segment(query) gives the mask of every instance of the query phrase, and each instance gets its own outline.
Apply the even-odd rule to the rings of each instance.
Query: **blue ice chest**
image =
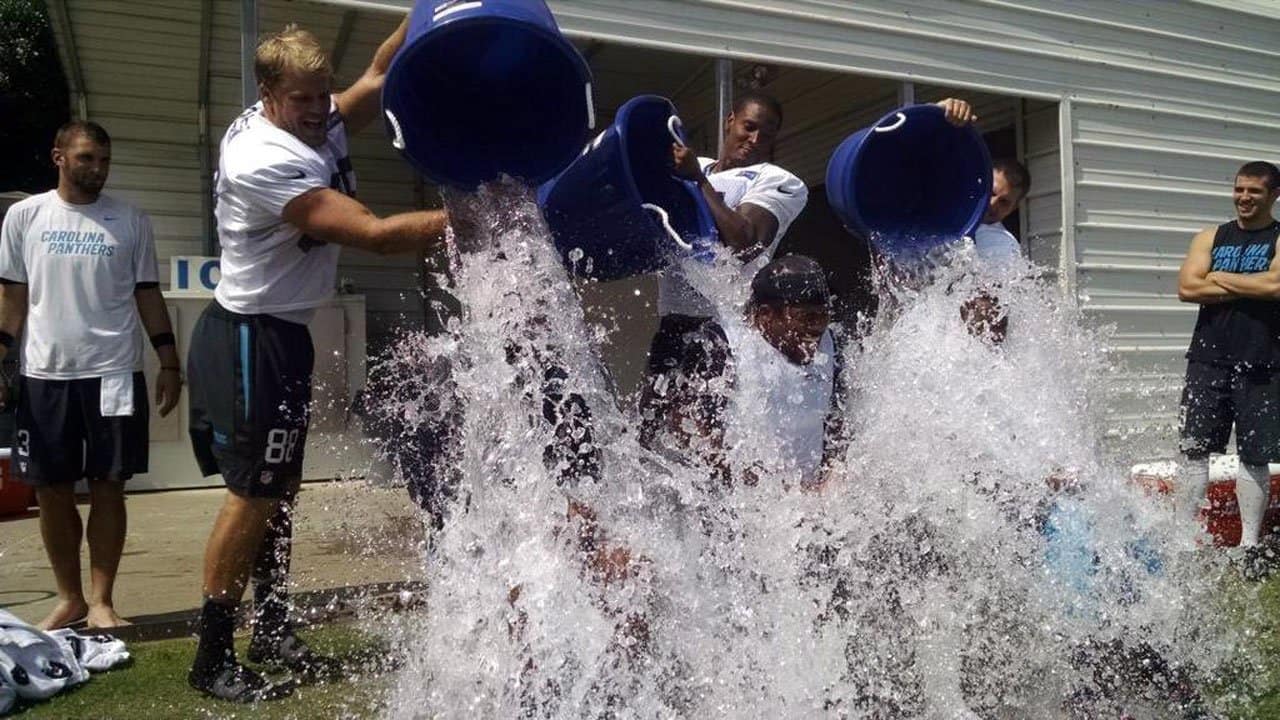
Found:
[[[594,123],[590,72],[585,60],[560,32],[543,0],[419,0],[411,11],[406,39],[390,66],[382,94],[385,126],[393,144],[422,174],[434,182],[469,190],[504,173],[537,185],[556,175],[572,161],[588,138]]]
[[[685,141],[674,104],[665,98],[646,94],[629,100],[617,112],[614,123],[598,136],[562,174],[542,187],[538,198],[558,249],[576,274],[599,280],[612,280],[657,271],[666,266],[675,256],[693,256],[708,260],[717,235],[713,218],[697,185],[672,175],[671,144]]]
[[[991,160],[984,140],[973,126],[957,128],[946,121],[943,109],[935,105],[913,105],[891,112],[872,126],[850,135],[837,148],[829,162],[825,183],[829,204],[850,232],[869,239],[879,252],[893,256],[908,255],[973,233],[987,209],[992,179]]]

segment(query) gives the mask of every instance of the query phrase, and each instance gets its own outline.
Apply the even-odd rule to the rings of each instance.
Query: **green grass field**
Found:
[[[288,699],[245,707],[207,698],[188,687],[185,675],[194,655],[195,642],[188,638],[133,644],[129,647],[135,659],[131,665],[94,676],[89,682],[47,701],[25,706],[12,716],[23,720],[83,718],[97,720],[182,720],[232,718],[320,720],[377,717],[380,701],[389,681],[376,670],[384,658],[382,643],[347,625],[333,625],[301,633],[315,649],[341,657],[359,672],[360,682],[304,686]],[[247,640],[237,642],[242,655]]]
[[[195,642],[190,638],[132,644],[134,661],[130,666],[94,676],[87,684],[45,702],[25,706],[12,716],[23,720],[89,718],[96,720],[173,719],[177,720],[231,718],[320,720],[381,717],[383,696],[391,681],[386,668],[386,650],[384,640],[365,634],[350,625],[336,624],[306,631],[302,634],[318,650],[344,658],[359,673],[357,682],[301,687],[290,699],[253,706],[238,706],[206,698],[188,687],[184,677],[194,654]],[[1237,691],[1242,686],[1228,679],[1210,692],[1222,698],[1233,720],[1272,720],[1280,718],[1280,578],[1274,578],[1253,593],[1242,593],[1249,607],[1241,609],[1240,617],[1254,628],[1252,642],[1269,667],[1251,670],[1253,693],[1244,696]]]

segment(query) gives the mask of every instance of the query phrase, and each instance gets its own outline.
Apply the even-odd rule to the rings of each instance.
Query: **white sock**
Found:
[[[1179,525],[1193,531],[1193,535],[1199,535],[1202,531],[1199,514],[1201,509],[1206,503],[1207,488],[1209,483],[1209,457],[1193,459],[1184,457],[1178,465],[1177,472],[1177,485],[1174,490],[1176,520]]]
[[[1241,462],[1239,476],[1236,482],[1236,494],[1241,520],[1241,546],[1255,546],[1259,541],[1263,530],[1264,518],[1269,505],[1270,485],[1270,474],[1268,464],[1252,465]]]

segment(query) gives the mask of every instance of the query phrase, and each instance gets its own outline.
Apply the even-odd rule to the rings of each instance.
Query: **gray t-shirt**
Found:
[[[134,293],[138,283],[154,283],[159,281],[151,221],[142,210],[103,194],[92,204],[78,205],[65,202],[54,190],[22,200],[9,209],[0,232],[0,278],[28,285],[28,312],[23,336],[21,360],[23,374],[40,379],[65,380],[96,377],[142,370],[142,348]]]

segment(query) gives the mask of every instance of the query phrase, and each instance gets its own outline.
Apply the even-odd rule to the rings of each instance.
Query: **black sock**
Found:
[[[255,644],[266,642],[271,645],[281,640],[288,631],[288,577],[291,554],[292,530],[292,503],[282,502],[280,508],[270,522],[256,561],[253,573],[254,588],[253,640]]]
[[[238,603],[226,603],[205,598],[197,625],[198,644],[192,670],[194,674],[210,674],[235,661],[233,638],[235,628]]]

